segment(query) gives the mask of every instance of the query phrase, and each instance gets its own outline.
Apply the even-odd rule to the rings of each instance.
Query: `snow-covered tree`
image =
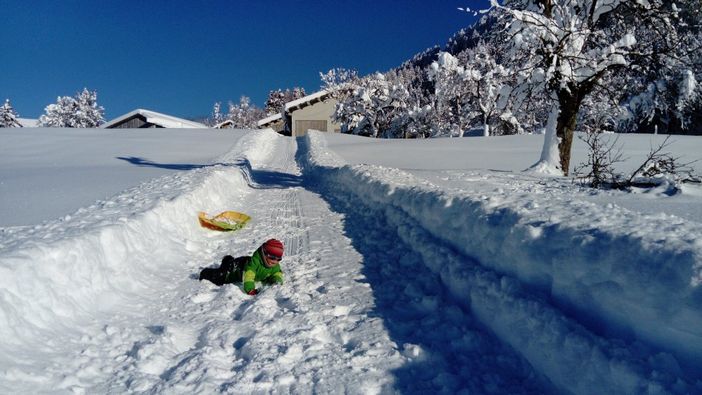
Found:
[[[406,121],[408,92],[406,88],[396,80],[395,75],[391,75],[390,79],[380,73],[375,73],[360,80],[359,85],[338,104],[334,116],[336,121],[342,125],[342,132],[374,137],[394,137],[401,136],[403,126]]]
[[[212,116],[211,117],[209,122],[210,126],[213,126],[219,124],[225,120],[225,116],[222,114],[221,109],[221,102],[215,102],[213,106]]]
[[[500,94],[506,94],[509,90],[504,88],[508,82],[509,74],[508,70],[497,61],[494,48],[482,41],[473,48],[464,51],[465,57],[465,68],[461,76],[465,87],[466,103],[465,107],[471,124],[475,124],[474,119],[482,123],[484,136],[489,136],[491,131],[490,124],[495,122],[494,118],[505,114],[499,104],[505,101],[500,98]],[[501,121],[510,121],[503,118]]]
[[[59,96],[55,104],[48,105],[45,109],[45,113],[41,115],[38,121],[38,125],[45,127],[73,127],[73,117],[77,110],[77,105],[75,99],[69,96]]]
[[[264,111],[269,115],[281,113],[284,108],[286,101],[285,93],[282,90],[278,89],[273,91],[270,91],[267,99],[265,104]]]
[[[235,104],[229,101],[229,110],[226,118],[233,122],[231,126],[233,128],[255,129],[257,126],[257,121],[265,116],[264,112],[259,108],[251,104],[250,98],[246,96],[241,96],[238,104]]]
[[[0,107],[0,127],[10,128],[11,127],[22,127],[18,119],[19,116],[14,109],[11,104],[9,99],[6,99],[4,105]]]
[[[436,126],[436,98],[432,91],[432,85],[428,75],[427,68],[419,65],[406,64],[394,71],[396,77],[397,83],[402,85],[406,89],[407,93],[405,109],[405,113],[401,120],[401,129],[395,132],[396,137],[409,138],[423,138],[430,137],[439,133],[439,129]],[[400,126],[400,121],[395,123]]]
[[[457,136],[462,136],[467,127],[466,119],[464,115],[467,97],[467,87],[463,80],[465,70],[457,58],[446,52],[442,52],[438,54],[438,59],[430,65],[429,72],[429,77],[434,83],[436,102],[436,109],[437,115],[436,119],[438,129],[450,137]]]
[[[97,104],[97,96],[96,92],[85,89],[83,91],[76,94],[75,97],[63,96],[58,97],[56,103],[48,105],[45,109],[45,113],[39,119],[39,125],[46,127],[95,128],[104,122],[104,109]]]
[[[265,113],[269,115],[275,114],[283,112],[285,104],[289,102],[306,96],[304,88],[299,87],[295,87],[291,90],[287,89],[284,91],[280,89],[270,91],[264,107]]]
[[[679,11],[674,3],[661,0],[564,0],[528,0],[512,1],[500,6],[496,0],[491,0],[492,6],[501,11],[507,16],[503,38],[508,55],[514,60],[513,67],[520,70],[518,84],[531,85],[543,89],[552,104],[546,127],[546,133],[541,158],[533,168],[537,171],[568,175],[571,145],[579,111],[585,98],[591,94],[603,78],[610,73],[635,66],[643,68],[648,59],[661,58],[673,53],[678,41],[677,15]],[[666,59],[674,64],[675,58],[671,56]]]
[[[356,70],[341,68],[334,68],[325,73],[319,73],[322,84],[321,89],[329,91],[332,95],[335,99],[339,93],[345,92],[347,87],[357,82],[359,78]]]
[[[81,128],[95,128],[105,122],[104,115],[104,108],[97,104],[97,91],[90,91],[85,87],[83,91],[77,94],[75,99],[77,108],[73,118],[74,127]]]

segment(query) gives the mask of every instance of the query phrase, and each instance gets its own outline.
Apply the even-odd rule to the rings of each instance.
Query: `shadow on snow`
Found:
[[[164,169],[185,171],[217,166],[236,166],[240,168],[247,182],[251,188],[257,189],[286,188],[300,186],[302,183],[301,177],[282,172],[253,169],[250,162],[246,158],[242,158],[230,163],[223,163],[219,162],[210,164],[171,164],[159,163],[143,158],[131,156],[125,157],[115,157],[136,166],[145,167],[152,167]]]
[[[132,156],[126,157],[122,157],[120,156],[115,158],[131,163],[136,166],[145,167],[152,167],[173,170],[192,170],[207,167],[221,165],[227,165],[222,163],[216,163],[204,165],[196,164],[167,164],[154,162],[144,158],[136,157]]]

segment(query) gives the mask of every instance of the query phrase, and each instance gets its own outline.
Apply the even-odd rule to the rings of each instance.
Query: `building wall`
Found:
[[[119,123],[111,126],[108,128],[131,128],[129,129],[136,128],[161,128],[162,126],[157,125],[147,122],[145,117],[138,115],[133,116],[133,117],[126,119]]]
[[[321,124],[318,122],[305,122],[308,121],[326,121],[326,130],[322,131],[333,132],[340,132],[340,125],[333,122],[332,118],[337,102],[333,99],[327,99],[327,100],[313,104],[293,112],[291,121],[292,135],[295,136],[302,136],[306,134],[306,129],[302,130],[297,130],[301,124],[304,128]]]

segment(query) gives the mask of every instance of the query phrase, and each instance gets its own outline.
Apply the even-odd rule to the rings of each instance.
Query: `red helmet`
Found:
[[[276,239],[270,239],[262,245],[263,252],[267,254],[282,258],[284,250],[284,247],[282,242]]]

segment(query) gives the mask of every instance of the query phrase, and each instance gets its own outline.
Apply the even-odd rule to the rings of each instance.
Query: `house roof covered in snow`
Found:
[[[100,126],[103,128],[117,128],[133,119],[139,118],[143,123],[140,125],[132,127],[151,127],[174,128],[208,128],[206,125],[196,122],[144,109],[137,109],[114,119]]]
[[[285,112],[288,113],[306,107],[320,101],[324,100],[332,93],[327,90],[322,90],[317,92],[295,100],[289,102],[285,104]]]
[[[278,113],[269,116],[258,121],[257,124],[260,128],[261,127],[265,126],[282,119],[282,114]]]
[[[232,126],[234,123],[234,121],[230,119],[227,119],[213,126],[213,128],[218,129],[228,128]]]

